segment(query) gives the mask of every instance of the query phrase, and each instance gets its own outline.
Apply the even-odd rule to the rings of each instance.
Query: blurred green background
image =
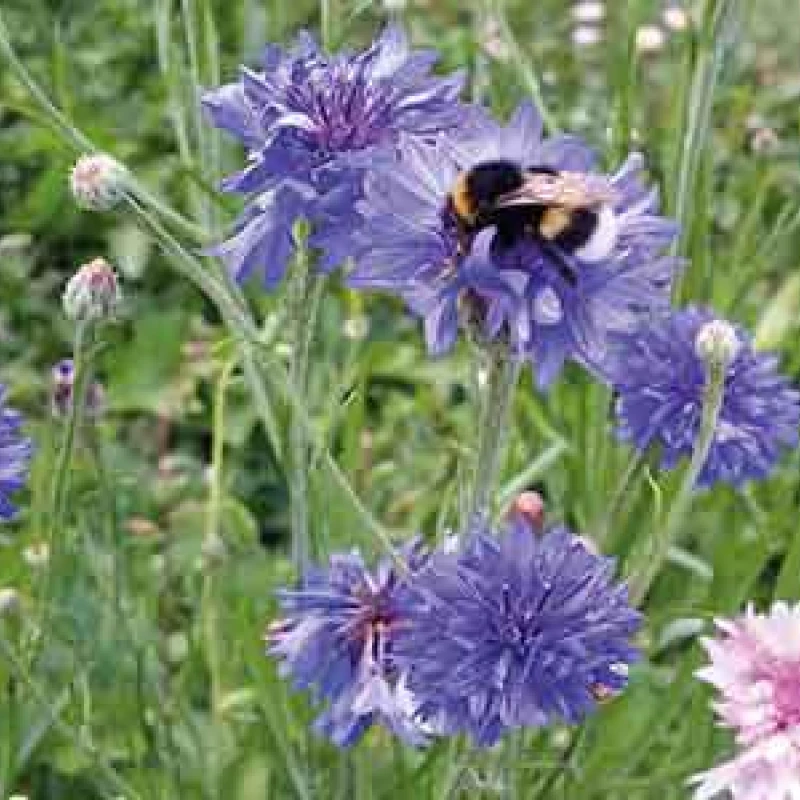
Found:
[[[77,153],[48,123],[11,71],[0,65],[0,370],[14,405],[25,412],[39,452],[18,520],[0,529],[0,582],[23,594],[23,620],[0,622],[4,642],[18,642],[26,680],[15,673],[14,649],[0,664],[0,790],[35,798],[355,798],[448,797],[684,798],[686,776],[710,765],[731,743],[713,728],[707,693],[690,676],[701,660],[694,639],[714,614],[734,614],[748,598],[799,597],[798,454],[791,455],[771,480],[738,493],[723,488],[701,497],[650,603],[643,643],[650,657],[634,674],[629,693],[607,706],[575,739],[564,729],[529,735],[520,743],[511,779],[500,757],[447,742],[416,755],[376,732],[352,753],[343,755],[307,733],[311,710],[282,683],[261,653],[260,633],[273,612],[272,587],[287,579],[288,493],[285,471],[237,373],[226,387],[221,564],[210,565],[201,548],[207,520],[212,405],[232,349],[214,308],[176,273],[130,214],[80,212],[69,197],[67,175]],[[442,69],[467,68],[470,95],[504,115],[535,88],[558,125],[588,137],[611,167],[633,148],[643,150],[668,212],[682,217],[687,268],[680,299],[708,303],[754,330],[759,343],[780,352],[784,371],[799,378],[798,311],[800,307],[800,29],[794,0],[681,4],[627,0],[605,3],[602,21],[588,22],[571,2],[421,0],[406,2],[235,0],[111,0],[63,2],[1,0],[2,16],[17,54],[60,110],[99,146],[123,161],[154,191],[216,236],[232,222],[240,206],[215,192],[216,181],[242,161],[240,149],[205,126],[197,113],[196,89],[234,79],[239,63],[255,64],[265,41],[286,41],[301,27],[324,33],[335,46],[363,47],[390,16],[403,21],[416,45],[439,49]],[[386,298],[357,296],[334,284],[327,293],[314,346],[309,408],[324,440],[366,509],[396,534],[441,535],[457,519],[460,459],[473,441],[468,350],[437,361],[426,357],[417,324]],[[537,395],[527,376],[518,395],[500,497],[506,503],[522,488],[535,487],[547,498],[548,517],[589,533],[599,525],[630,455],[610,437],[610,394],[573,368],[548,396]],[[69,354],[73,329],[60,312],[60,293],[76,266],[100,254],[118,267],[126,300],[119,324],[106,327],[98,372],[108,392],[108,411],[94,443],[79,448],[68,527],[54,580],[55,612],[50,628],[37,628],[34,600],[41,576],[42,509],[51,476],[59,422],[49,419],[49,366]],[[312,472],[312,522],[320,551],[359,545],[378,552],[362,513],[325,469]],[[609,546],[624,562],[634,541],[651,534],[678,481],[646,470],[638,477]],[[278,325],[283,299],[250,286],[247,295],[264,321]],[[221,146],[221,173],[211,175],[201,153],[211,140]],[[710,121],[687,137],[699,103]],[[273,352],[287,355],[278,329]],[[277,407],[275,425],[282,431],[286,412]],[[104,453],[99,476],[93,446]]]

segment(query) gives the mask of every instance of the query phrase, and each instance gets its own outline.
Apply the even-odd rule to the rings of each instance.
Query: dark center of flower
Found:
[[[308,76],[306,81],[293,84],[288,90],[287,107],[307,116],[312,124],[305,132],[311,146],[315,148],[321,159],[336,153],[359,150],[378,143],[391,134],[392,110],[391,94],[386,88],[367,79],[362,68],[345,63],[331,65],[323,63]]]
[[[388,656],[393,629],[396,623],[396,615],[385,592],[372,593],[367,590],[357,595],[362,607],[357,615],[351,630],[352,637],[363,648],[365,653],[378,665],[387,666]]]
[[[514,597],[511,586],[505,582],[502,591],[502,600],[501,613],[497,632],[504,645],[514,651],[517,656],[525,658],[536,641],[540,633],[539,618],[541,603],[532,604]]]

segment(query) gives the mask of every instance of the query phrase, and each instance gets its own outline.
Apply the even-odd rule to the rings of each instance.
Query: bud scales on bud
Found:
[[[81,267],[68,282],[62,300],[66,316],[75,321],[96,321],[112,316],[121,300],[121,296],[115,272],[109,263],[101,258],[97,258]]]
[[[726,366],[734,360],[739,351],[740,343],[734,326],[723,320],[713,320],[706,323],[698,330],[695,340],[695,350],[697,357],[709,366]]]
[[[107,154],[99,153],[80,156],[70,174],[70,188],[78,205],[89,210],[103,211],[111,209],[122,200],[128,183],[128,172],[125,166]]]

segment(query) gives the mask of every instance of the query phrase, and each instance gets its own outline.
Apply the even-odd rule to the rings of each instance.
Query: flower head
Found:
[[[757,614],[751,608],[741,619],[717,621],[720,637],[703,641],[711,663],[698,672],[698,677],[714,686],[721,694],[715,708],[723,725],[734,729],[741,751],[734,759],[692,779],[698,786],[695,799],[706,800],[727,791],[734,800],[789,800],[800,795],[800,605],[791,606],[778,602],[768,614]]]
[[[0,384],[0,521],[12,518],[16,510],[9,499],[9,495],[23,487],[27,475],[32,449],[32,442],[21,434],[22,416],[5,405],[5,388]]]
[[[354,214],[355,199],[360,195],[363,172],[378,151],[394,146],[400,134],[428,137],[457,125],[467,113],[457,100],[464,78],[459,74],[442,79],[429,75],[436,55],[411,50],[401,29],[390,25],[368,50],[330,55],[322,52],[310,34],[302,33],[288,51],[271,45],[265,49],[262,72],[243,68],[240,80],[207,93],[203,101],[213,124],[237,137],[248,150],[248,166],[224,181],[222,188],[254,197],[239,226],[236,245],[226,243],[216,250],[239,280],[257,269],[270,271],[265,275],[266,285],[273,285],[285,271],[293,223],[300,216],[310,221],[314,230],[311,243],[325,251],[321,269],[331,269],[341,263],[346,231],[358,219]]]
[[[483,162],[505,159],[521,164],[595,174],[593,151],[572,135],[543,138],[541,121],[531,105],[521,106],[506,127],[491,123],[473,124],[460,140],[444,135],[433,145],[415,140],[402,139],[400,163],[378,164],[369,174],[361,209],[364,218],[355,255],[356,266],[348,279],[354,287],[395,292],[425,321],[428,349],[438,354],[456,339],[459,318],[451,312],[454,297],[468,294],[486,302],[487,292],[463,271],[469,267],[484,283],[490,274],[495,285],[506,284],[504,302],[497,304],[498,289],[493,287],[489,308],[495,313],[492,328],[507,338],[515,350],[533,359],[539,385],[548,386],[568,358],[599,369],[611,334],[631,329],[642,316],[668,307],[670,282],[679,262],[662,254],[677,232],[677,225],[657,215],[657,195],[641,183],[642,158],[634,154],[611,179],[618,200],[607,211],[614,234],[602,243],[604,252],[592,254],[591,262],[529,238],[511,247],[500,247],[491,234],[487,248],[481,236],[466,249],[447,199],[459,174]]]
[[[621,338],[614,365],[610,368],[611,378],[618,395],[617,410],[620,437],[643,451],[652,444],[661,445],[663,466],[670,469],[682,458],[692,454],[700,429],[704,388],[709,368],[707,356],[724,354],[727,364],[722,402],[714,440],[697,483],[707,486],[721,480],[737,485],[747,480],[765,477],[775,465],[782,446],[795,445],[800,418],[800,396],[776,370],[777,357],[754,352],[746,331],[726,323],[721,324],[710,310],[692,307],[654,321],[634,333]]]
[[[291,676],[296,688],[313,690],[317,699],[327,701],[328,707],[317,721],[316,728],[342,748],[354,744],[373,723],[380,722],[406,741],[416,745],[424,743],[425,737],[414,720],[415,706],[403,674],[394,663],[393,650],[397,628],[405,614],[406,586],[393,565],[384,561],[371,573],[358,553],[331,556],[329,568],[310,571],[300,589],[279,592],[285,616],[271,625],[267,634],[268,652],[280,660],[282,674]],[[424,556],[413,544],[407,551],[410,569],[418,568]]]
[[[121,294],[116,274],[110,264],[104,258],[97,258],[82,266],[69,280],[64,291],[62,302],[66,316],[73,321],[94,322],[111,317],[117,309],[121,301]]]
[[[110,210],[122,200],[129,180],[129,174],[126,167],[110,155],[102,153],[80,155],[70,174],[70,187],[77,204],[89,210],[101,211]]]
[[[468,732],[479,745],[491,745],[509,728],[544,725],[557,716],[575,723],[594,707],[597,686],[616,691],[626,685],[626,665],[637,656],[629,641],[639,625],[639,614],[628,605],[626,586],[612,583],[613,561],[592,554],[564,528],[553,529],[542,536],[536,535],[520,517],[513,518],[497,540],[489,531],[479,531],[462,553],[434,555],[413,581],[407,622],[403,626],[395,648],[397,662],[407,673],[408,686],[419,702],[419,715],[444,733]]]

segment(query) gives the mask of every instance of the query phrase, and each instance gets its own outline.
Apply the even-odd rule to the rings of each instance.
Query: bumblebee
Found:
[[[603,177],[536,166],[525,168],[512,161],[499,160],[480,163],[458,176],[448,198],[448,207],[457,222],[460,234],[467,242],[482,229],[492,226],[496,227],[498,246],[509,247],[523,238],[533,238],[553,257],[567,280],[575,282],[574,269],[567,256],[573,255],[586,263],[598,262],[608,257],[616,244],[618,228],[612,205],[615,198],[614,187]]]

